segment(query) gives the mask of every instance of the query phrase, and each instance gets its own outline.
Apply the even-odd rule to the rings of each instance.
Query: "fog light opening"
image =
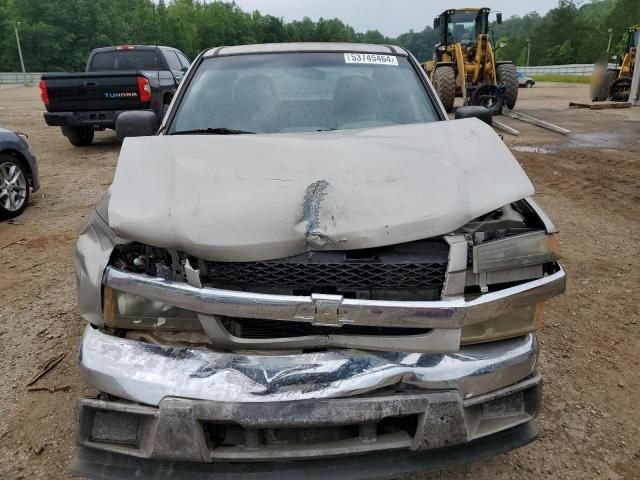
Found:
[[[138,432],[140,424],[140,420],[139,415],[129,413],[110,411],[96,410],[94,414],[93,424],[90,437],[90,441],[98,443],[105,443],[123,445],[139,448]]]

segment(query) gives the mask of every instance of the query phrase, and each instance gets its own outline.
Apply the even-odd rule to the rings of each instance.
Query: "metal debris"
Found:
[[[511,110],[507,107],[503,107],[501,112],[504,116],[515,119],[541,127],[564,135],[568,135],[571,131],[553,124],[531,116]]]

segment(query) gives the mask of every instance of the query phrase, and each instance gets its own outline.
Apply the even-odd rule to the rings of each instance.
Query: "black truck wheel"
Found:
[[[497,83],[503,85],[505,89],[503,95],[504,105],[511,109],[515,107],[517,101],[519,84],[517,77],[517,73],[515,65],[511,64],[499,64],[496,69]]]
[[[455,73],[452,66],[440,66],[435,69],[432,80],[435,89],[444,107],[447,112],[452,112],[455,100],[456,82]]]
[[[66,127],[61,127],[63,135],[67,137],[70,143],[75,146],[87,146],[92,144],[94,136],[94,132],[93,128],[89,127]]]

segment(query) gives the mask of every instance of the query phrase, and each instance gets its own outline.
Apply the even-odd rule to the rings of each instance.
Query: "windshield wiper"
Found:
[[[223,135],[228,135],[251,134],[255,134],[255,132],[240,130],[233,129],[222,127],[215,128],[197,129],[190,130],[178,131],[170,133],[170,135],[185,135],[200,134]]]

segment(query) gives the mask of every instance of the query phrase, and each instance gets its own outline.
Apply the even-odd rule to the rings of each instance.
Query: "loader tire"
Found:
[[[441,66],[436,68],[433,74],[432,81],[435,89],[445,109],[448,113],[452,113],[454,105],[456,88],[456,81],[454,69],[450,66]]]
[[[610,92],[611,86],[617,79],[618,75],[618,70],[607,70],[602,77],[601,81],[598,83],[592,83],[590,88],[591,98],[594,102],[604,101],[608,100]]]
[[[501,64],[497,66],[496,73],[498,83],[503,85],[506,88],[503,95],[504,105],[510,109],[514,108],[517,101],[519,86],[515,64]]]
[[[611,82],[610,89],[610,97],[612,101],[621,102],[627,102],[630,96],[632,81],[632,77],[628,76],[622,76]]]

